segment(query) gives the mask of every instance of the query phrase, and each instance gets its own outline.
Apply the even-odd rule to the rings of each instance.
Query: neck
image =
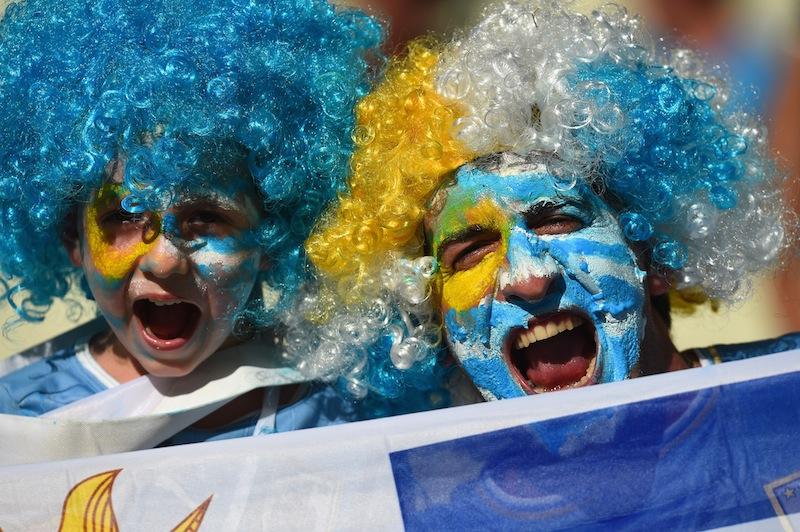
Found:
[[[112,331],[108,331],[92,338],[89,344],[90,352],[100,366],[111,376],[120,383],[128,382],[147,373],[136,360],[118,340]]]
[[[646,313],[647,319],[645,329],[645,334],[642,346],[640,360],[640,375],[649,375],[689,368],[671,339],[669,329],[662,317],[658,314],[648,302]]]

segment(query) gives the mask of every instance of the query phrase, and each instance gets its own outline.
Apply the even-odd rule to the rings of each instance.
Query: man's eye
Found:
[[[529,221],[529,228],[533,230],[537,235],[555,235],[572,233],[583,228],[585,224],[580,220],[571,216],[559,214],[547,215],[534,220]]]
[[[456,271],[462,271],[470,269],[480,263],[486,255],[497,250],[499,246],[499,241],[493,241],[487,242],[476,243],[475,245],[459,255],[455,260],[453,264],[453,269]]]
[[[491,233],[481,235],[477,238],[452,243],[446,246],[441,255],[443,265],[448,269],[455,272],[468,270],[476,266],[489,254],[495,251],[499,248],[501,239],[499,233]]]

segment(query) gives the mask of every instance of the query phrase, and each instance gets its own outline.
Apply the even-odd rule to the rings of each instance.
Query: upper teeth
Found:
[[[564,331],[573,329],[583,323],[583,319],[577,316],[567,316],[558,321],[552,320],[545,323],[540,323],[525,331],[523,331],[517,339],[515,345],[517,349],[522,349],[527,347],[533,343],[550,338]]]
[[[162,300],[158,301],[150,299],[149,301],[155,305],[158,306],[165,306],[179,304],[180,302],[179,300],[175,300],[167,301]]]

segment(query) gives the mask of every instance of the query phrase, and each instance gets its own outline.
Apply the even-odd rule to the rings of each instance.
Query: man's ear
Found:
[[[72,264],[76,267],[82,267],[82,253],[79,235],[79,224],[78,213],[79,209],[75,205],[64,219],[64,228],[61,234],[61,240],[63,245]]]
[[[668,293],[670,288],[670,282],[661,274],[652,271],[647,273],[646,278],[646,286],[651,297],[664,295]]]
[[[265,271],[269,269],[271,265],[269,258],[264,255],[262,255],[260,259],[259,266],[259,271]]]

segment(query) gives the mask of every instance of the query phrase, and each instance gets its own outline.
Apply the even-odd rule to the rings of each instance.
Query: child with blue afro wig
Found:
[[[291,303],[306,274],[303,244],[323,207],[341,191],[352,149],[353,106],[369,89],[370,55],[379,60],[380,25],[360,11],[335,8],[324,0],[225,0],[205,3],[191,0],[26,0],[9,4],[0,25],[0,209],[4,237],[0,243],[0,295],[24,322],[42,321],[54,301],[80,285],[95,300],[110,329],[108,333],[0,379],[0,411],[35,416],[144,374],[176,378],[190,373],[214,353],[238,343],[243,335],[275,324]],[[239,433],[253,433],[250,418]],[[299,427],[282,425],[278,414],[276,431]],[[305,399],[327,390],[314,388]]]

